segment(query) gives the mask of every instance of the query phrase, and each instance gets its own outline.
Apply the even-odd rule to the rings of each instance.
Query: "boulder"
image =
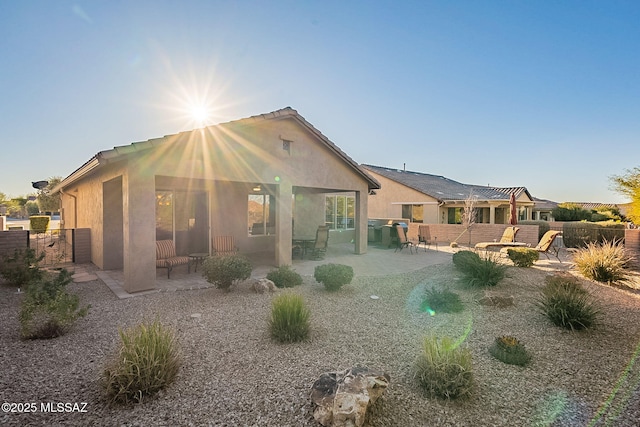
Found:
[[[265,278],[262,278],[255,281],[252,286],[253,291],[257,293],[261,294],[267,291],[273,292],[277,290],[277,289],[273,281],[270,280]]]
[[[314,418],[325,427],[359,427],[363,425],[369,409],[384,392],[388,386],[390,379],[389,374],[358,366],[343,371],[324,373],[314,382],[311,393],[311,399],[314,405]]]
[[[509,295],[498,295],[486,293],[484,297],[478,300],[479,305],[498,307],[499,308],[504,308],[514,306],[514,300],[513,296]]]

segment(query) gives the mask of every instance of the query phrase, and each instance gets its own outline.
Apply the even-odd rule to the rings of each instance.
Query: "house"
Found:
[[[293,236],[314,236],[318,225],[329,225],[332,230],[329,241],[355,241],[355,253],[361,254],[367,251],[368,192],[381,187],[377,181],[292,108],[288,107],[273,112],[101,151],[64,179],[53,191],[61,193],[62,219],[65,228],[89,228],[91,232],[91,261],[101,269],[124,269],[124,288],[129,292],[154,289],[156,273],[156,240],[172,239],[179,255],[210,251],[212,235],[232,235],[241,253],[272,253],[274,266],[291,265]]]
[[[554,221],[553,215],[553,211],[558,205],[558,203],[548,200],[536,198],[534,196],[534,206],[532,212],[532,220]]]
[[[462,222],[462,215],[467,199],[473,197],[477,223],[504,224],[509,221],[509,201],[511,193],[515,193],[519,220],[530,220],[534,202],[526,187],[513,187],[503,188],[465,184],[440,176],[417,172],[363,164],[362,167],[381,184],[381,189],[373,191],[369,198],[369,218],[403,218],[416,223],[441,224],[458,224]]]

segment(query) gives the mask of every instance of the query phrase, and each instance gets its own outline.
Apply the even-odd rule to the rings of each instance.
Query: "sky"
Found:
[[[623,203],[628,200],[611,188],[611,177],[640,165],[640,1],[516,1],[330,1],[236,1],[0,0],[0,191],[13,198],[34,192],[30,182],[57,176],[66,177],[100,151],[195,128],[292,107],[357,162],[440,175],[463,183],[504,187],[525,186],[534,197],[556,201]]]

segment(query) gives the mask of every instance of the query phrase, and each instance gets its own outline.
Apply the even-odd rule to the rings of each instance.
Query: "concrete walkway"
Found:
[[[408,249],[396,252],[393,248],[389,249],[378,246],[369,246],[367,253],[362,255],[354,255],[354,244],[349,244],[330,245],[323,260],[293,259],[292,268],[302,276],[313,276],[315,267],[322,264],[335,263],[348,265],[352,267],[356,276],[383,276],[419,270],[428,266],[451,262],[452,254],[458,251],[468,249],[464,247],[454,248],[448,246],[426,249],[422,245],[411,253]],[[99,270],[85,272],[95,274],[121,299],[160,292],[170,292],[211,288],[212,284],[208,283],[199,270],[187,274],[187,266],[176,266],[171,274],[171,278],[167,279],[167,269],[156,269],[156,286],[154,290],[139,292],[131,294],[123,290],[124,275],[122,270],[103,271]],[[252,261],[253,269],[251,279],[265,278],[268,272],[275,268],[273,254],[252,254],[247,257]],[[552,257],[549,261],[544,255],[540,255],[540,260],[535,263],[537,267],[545,269],[568,269],[571,265],[569,254],[563,250],[560,254],[562,264]],[[507,264],[513,265],[507,258]]]
[[[442,250],[425,249],[420,247],[412,253],[407,249],[396,252],[392,249],[370,246],[367,253],[362,255],[354,255],[354,244],[348,244],[330,245],[323,260],[294,259],[291,267],[302,276],[313,276],[315,267],[322,264],[335,263],[348,265],[352,267],[356,276],[382,276],[418,270],[430,265],[440,264],[450,262],[452,251],[447,247]],[[156,269],[156,289],[132,294],[127,293],[123,287],[124,277],[123,270],[95,271],[96,275],[120,298],[126,298],[160,292],[173,292],[181,290],[206,289],[213,286],[202,275],[200,270],[187,274],[187,266],[177,266],[172,271],[171,278],[167,279],[166,269]],[[249,258],[253,265],[252,279],[265,278],[268,272],[275,268],[272,254],[251,254]]]

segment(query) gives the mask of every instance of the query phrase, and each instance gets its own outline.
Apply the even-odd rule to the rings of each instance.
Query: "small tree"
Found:
[[[468,197],[465,200],[465,205],[463,209],[462,216],[462,223],[465,227],[464,231],[454,240],[455,244],[465,232],[468,233],[469,241],[468,243],[471,247],[471,232],[472,226],[476,223],[477,215],[475,206],[477,203],[478,197],[474,195],[472,190],[471,190]]]
[[[61,177],[51,177],[48,181],[48,185],[44,188],[38,191],[37,201],[41,212],[55,212],[59,211],[60,207],[60,193],[51,194],[51,190],[61,182]]]
[[[616,176],[612,176],[611,178],[614,190],[628,197],[631,201],[630,208],[626,214],[627,217],[636,224],[640,224],[640,167],[634,167],[636,168],[626,170],[624,175]]]

